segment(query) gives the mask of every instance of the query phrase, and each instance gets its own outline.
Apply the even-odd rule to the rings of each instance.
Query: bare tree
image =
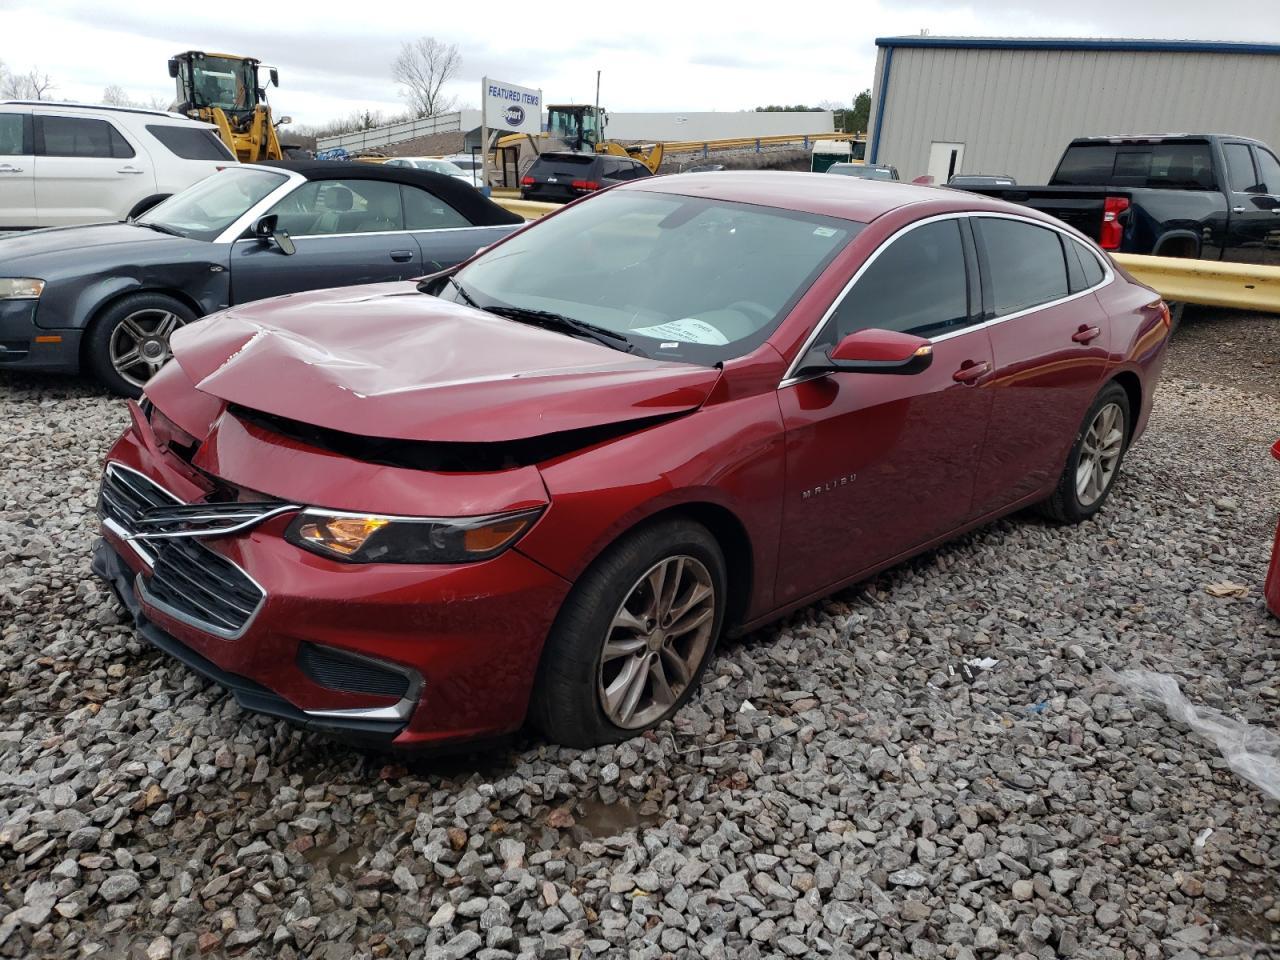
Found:
[[[451,110],[454,104],[454,98],[442,95],[442,86],[456,75],[461,65],[461,58],[456,44],[443,42],[432,37],[424,36],[413,42],[403,42],[401,52],[392,63],[392,79],[404,88],[402,94],[408,101],[412,111],[419,117],[432,116]]]
[[[106,105],[115,106],[131,106],[132,102],[124,89],[119,84],[111,84],[104,89],[102,97],[102,103]]]
[[[51,99],[50,95],[55,86],[50,76],[33,67],[27,73],[19,75],[6,71],[0,71],[0,99],[35,100]]]

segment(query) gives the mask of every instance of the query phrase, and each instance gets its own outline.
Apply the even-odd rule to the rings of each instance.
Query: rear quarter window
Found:
[[[182,126],[157,124],[146,126],[147,131],[171,153],[182,159],[191,160],[235,160],[232,154],[218,136],[212,130]]]

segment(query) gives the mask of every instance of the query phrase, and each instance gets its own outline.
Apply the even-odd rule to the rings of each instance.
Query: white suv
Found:
[[[237,161],[220,139],[215,127],[171,113],[139,109],[52,103],[44,101],[0,101],[0,230],[55,226],[118,220],[137,215],[172,194]]]

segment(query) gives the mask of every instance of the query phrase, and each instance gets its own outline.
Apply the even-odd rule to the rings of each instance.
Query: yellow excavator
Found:
[[[223,141],[242,163],[286,159],[276,132],[277,125],[292,122],[287,116],[274,123],[266,95],[266,80],[278,87],[278,73],[275,67],[265,67],[255,58],[198,51],[186,51],[168,59],[169,75],[176,80],[177,98],[172,109],[190,117],[216,125]],[[265,80],[261,75],[262,69],[268,72]]]
[[[513,134],[500,138],[497,142],[498,150],[519,149],[527,138],[535,154],[545,151],[568,150],[579,152],[592,152],[632,158],[644,164],[651,172],[656,173],[663,160],[663,143],[650,144],[647,150],[642,146],[627,146],[604,139],[604,128],[607,123],[607,111],[592,105],[548,105],[548,130],[540,134],[536,140],[532,135]]]

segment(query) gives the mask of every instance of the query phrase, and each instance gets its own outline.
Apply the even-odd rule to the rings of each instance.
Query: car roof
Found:
[[[1059,226],[1060,222],[1031,208],[979,195],[937,187],[891,181],[846,177],[833,177],[823,173],[771,171],[725,171],[721,172],[675,174],[627,182],[610,190],[636,190],[708,198],[773,207],[867,223],[885,214],[912,204],[929,203],[930,215],[965,211],[1009,213]]]
[[[212,126],[201,121],[197,121],[175,112],[148,108],[40,100],[0,100],[0,106],[14,106],[37,107],[46,109],[139,114],[202,126]]]
[[[443,200],[476,225],[494,225],[524,223],[524,218],[508,211],[482,196],[480,192],[452,175],[440,174],[412,167],[389,166],[355,161],[328,161],[318,160],[276,161],[263,161],[259,166],[272,167],[296,173],[310,180],[319,181],[343,179],[356,179],[394,182],[423,188]]]

